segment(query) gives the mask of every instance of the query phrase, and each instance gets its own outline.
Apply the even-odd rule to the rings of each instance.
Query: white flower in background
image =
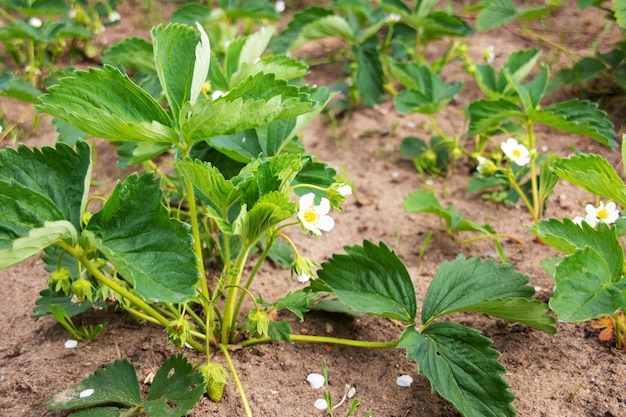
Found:
[[[225,96],[225,94],[223,91],[219,90],[214,90],[216,91],[213,91],[211,96],[212,100],[215,100],[221,97]]]
[[[530,157],[528,149],[522,144],[518,143],[517,139],[513,138],[510,138],[506,142],[501,143],[501,148],[505,155],[510,159],[517,165],[522,166],[527,165],[530,161]]]
[[[490,45],[488,48],[483,51],[483,58],[488,64],[492,64],[496,56],[495,51],[494,45]]]
[[[401,20],[401,16],[397,14],[393,13],[392,13],[387,16],[386,15],[385,22],[388,23],[396,23],[400,21]]]
[[[299,274],[298,275],[297,279],[299,283],[304,283],[309,281],[311,277],[308,273],[304,272],[303,272]]]
[[[344,197],[348,197],[346,196],[352,195],[352,188],[351,186],[346,184],[347,185],[343,185],[337,188],[337,192],[343,196]]]
[[[318,235],[321,235],[321,231],[329,232],[334,226],[334,221],[328,214],[330,210],[330,201],[326,198],[322,198],[319,205],[315,205],[315,193],[309,193],[302,196],[299,201],[299,207],[298,218],[306,229]]]
[[[41,27],[43,23],[39,18],[35,17],[31,17],[29,20],[29,24],[33,27],[37,28]]]
[[[285,1],[280,0],[275,3],[275,8],[276,12],[281,13],[285,11],[286,7]]]
[[[410,387],[413,381],[413,379],[411,376],[407,375],[400,375],[396,380],[396,384],[401,387]]]
[[[325,399],[317,399],[314,403],[314,407],[319,410],[326,410],[328,407],[327,403]]]
[[[118,12],[114,11],[113,10],[110,14],[109,12],[108,18],[109,22],[113,23],[119,21],[121,18],[120,14]]]
[[[312,373],[308,375],[306,379],[308,381],[312,389],[318,389],[324,386],[325,382],[325,379],[323,375],[316,373]]]
[[[581,216],[576,216],[573,220],[574,223],[579,226],[582,227],[582,223],[585,219]]]
[[[95,391],[94,389],[87,389],[85,390],[80,392],[79,394],[79,398],[86,398],[92,395]]]
[[[604,202],[600,202],[599,207],[594,207],[593,205],[589,204],[586,205],[586,215],[584,220],[588,223],[594,228],[598,222],[602,222],[606,224],[611,224],[615,222],[619,217],[619,212],[615,203],[610,201],[605,207]]]
[[[64,347],[67,349],[71,349],[77,347],[78,343],[78,341],[70,339],[71,340],[66,340],[64,343]]]

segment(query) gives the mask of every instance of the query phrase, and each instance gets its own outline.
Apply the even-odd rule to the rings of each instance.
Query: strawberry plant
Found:
[[[301,255],[287,232],[297,225],[303,233],[322,238],[334,228],[332,209],[340,209],[349,188],[337,178],[335,171],[304,153],[295,136],[329,99],[328,90],[292,85],[270,72],[254,71],[232,81],[218,98],[202,93],[212,66],[210,41],[203,28],[174,24],[152,29],[152,55],[163,98],[155,98],[116,67],[106,65],[63,78],[42,97],[37,108],[87,135],[125,143],[134,162],[143,162],[150,172],[126,176],[97,206],[91,199],[92,148],[83,140],[34,150],[24,145],[0,151],[0,269],[19,263],[41,252],[51,277],[38,305],[38,314],[55,313],[71,328],[68,318],[96,304],[116,305],[139,320],[164,328],[171,342],[179,348],[187,346],[205,354],[201,363],[193,367],[182,355],[171,356],[157,374],[145,400],[141,398],[132,364],[120,360],[55,396],[47,405],[54,410],[73,410],[73,416],[116,415],[183,416],[205,392],[212,400],[219,401],[225,384],[233,379],[248,417],[253,413],[231,357],[232,349],[273,342],[317,342],[368,348],[402,348],[439,394],[465,415],[514,416],[513,395],[502,375],[505,371],[490,340],[478,331],[446,319],[457,311],[487,314],[550,333],[555,331],[547,306],[534,298],[527,275],[515,272],[511,266],[461,256],[440,266],[419,309],[411,277],[399,257],[384,244],[365,241],[333,256],[316,270],[316,262]],[[372,341],[293,333],[288,320],[273,321],[271,311],[285,308],[301,319],[310,308],[319,308],[322,300],[334,310],[368,314],[402,323],[402,332],[394,340]],[[292,267],[300,282],[309,284],[274,301],[252,296],[250,286],[275,245],[282,240],[293,249]],[[158,167],[152,159],[158,156],[167,169]],[[258,246],[262,251],[252,259],[251,255]]]

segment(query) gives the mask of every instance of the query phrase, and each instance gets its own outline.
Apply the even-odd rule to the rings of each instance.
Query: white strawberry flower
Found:
[[[488,64],[492,64],[496,56],[495,49],[493,45],[490,45],[488,48],[483,51],[483,58]]]
[[[529,151],[524,145],[519,143],[516,138],[510,138],[506,142],[501,143],[501,148],[505,155],[516,164],[520,166],[526,166],[530,161],[530,156]]]
[[[280,0],[275,3],[275,8],[276,12],[281,13],[285,11],[286,7],[285,1]]]
[[[315,193],[309,193],[302,196],[299,201],[299,207],[298,218],[306,229],[315,234],[321,235],[321,231],[329,232],[334,226],[334,221],[328,214],[330,210],[330,201],[326,198],[322,198],[319,205],[315,205]]]
[[[120,14],[118,12],[114,11],[113,10],[110,14],[109,12],[108,19],[110,23],[113,23],[119,21],[121,18]]]
[[[590,204],[586,204],[586,215],[584,219],[587,223],[589,223],[592,227],[596,226],[598,222],[602,222],[606,224],[611,224],[615,222],[619,217],[619,210],[614,202],[610,202],[606,205],[601,201],[597,208]]]

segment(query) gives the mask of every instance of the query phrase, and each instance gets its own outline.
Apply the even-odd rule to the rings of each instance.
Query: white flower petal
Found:
[[[64,347],[67,349],[71,349],[77,347],[78,343],[78,341],[70,339],[64,342]]]
[[[79,398],[86,398],[92,395],[95,391],[94,389],[87,389],[85,390],[80,392],[79,394]]]
[[[312,389],[318,389],[324,386],[325,382],[325,379],[323,375],[316,373],[312,373],[308,375],[306,379],[308,381]]]
[[[573,220],[574,223],[579,226],[582,227],[582,223],[584,220],[584,218],[580,216],[576,216]]]
[[[401,387],[410,387],[413,381],[413,379],[411,376],[407,375],[400,375],[396,380],[396,384]]]
[[[330,211],[330,201],[326,198],[322,198],[320,203],[319,205],[315,207],[315,211],[321,216],[323,216],[329,213]]]
[[[319,410],[325,410],[328,408],[327,403],[325,399],[317,399],[314,403],[314,407]]]
[[[346,197],[347,196],[352,195],[352,187],[349,185],[344,185],[337,188],[337,192],[339,192],[342,196]]]
[[[317,221],[315,226],[319,229],[324,231],[327,232],[331,231],[334,227],[335,223],[333,218],[329,216],[322,216]]]
[[[306,282],[310,280],[310,275],[305,272],[300,273],[297,278],[298,282],[302,283]],[[307,379],[308,381],[308,378]]]
[[[29,20],[29,24],[33,27],[37,28],[41,27],[43,23],[42,22],[39,18],[35,17],[31,17]]]
[[[314,204],[315,194],[313,193],[308,193],[300,197],[299,202],[300,209],[304,208],[306,209],[310,209]]]

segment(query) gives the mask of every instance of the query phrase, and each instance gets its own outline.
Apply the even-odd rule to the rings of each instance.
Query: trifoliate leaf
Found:
[[[581,322],[611,314],[626,308],[626,280],[622,279],[621,272],[616,276],[612,270],[615,264],[623,262],[623,251],[619,262],[615,257],[606,259],[591,247],[586,247],[564,258],[556,267],[554,296],[550,300],[549,305],[557,315],[560,321],[569,322]]]
[[[194,370],[192,366],[183,355],[172,355],[163,364],[157,372],[150,388],[145,406],[145,410],[148,415],[152,417],[180,417],[185,415],[200,399],[205,391],[204,382],[204,378],[201,373]]]
[[[272,192],[261,196],[248,212],[244,205],[239,215],[233,225],[233,233],[240,237],[242,244],[247,245],[252,244],[262,237],[263,234],[284,220],[292,216],[296,211],[296,207],[295,203],[291,202],[285,194],[277,192]]]
[[[192,239],[189,227],[185,224],[171,218],[162,203],[162,194],[159,183],[150,173],[139,177],[132,175],[123,182],[118,184],[102,209],[93,215],[88,224],[84,237],[95,247],[101,251],[123,277],[136,287],[137,292],[143,297],[150,301],[183,302],[196,293],[194,287],[200,277],[196,265],[196,257],[191,248]]]
[[[319,281],[330,289],[344,303],[360,312],[373,314],[401,321],[407,323],[413,323],[417,308],[414,288],[407,270],[397,256],[382,241],[379,246],[365,240],[362,246],[345,246],[346,254],[334,254],[330,260],[322,264],[322,268],[318,272]]]
[[[117,360],[104,368],[96,370],[93,374],[81,382],[55,394],[46,406],[53,410],[63,410],[115,403],[130,406],[141,405],[141,398],[138,381],[133,365],[127,360]]]
[[[407,356],[418,364],[419,373],[429,379],[433,390],[450,402],[466,417],[512,417],[517,413],[512,403],[514,395],[509,389],[509,385],[501,376],[506,370],[497,360],[500,353],[490,347],[492,341],[473,329],[451,322],[442,322],[430,325],[421,334],[412,327],[407,329],[401,337],[400,348],[405,348]]]

